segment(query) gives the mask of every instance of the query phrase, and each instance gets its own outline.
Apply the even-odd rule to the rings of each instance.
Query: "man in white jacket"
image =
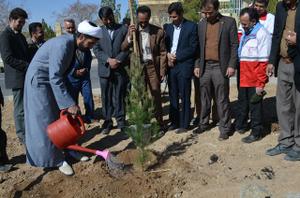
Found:
[[[271,35],[273,34],[274,26],[275,16],[267,11],[269,0],[254,0],[254,2],[248,7],[252,7],[256,9],[259,15],[259,21],[264,27]],[[238,30],[239,40],[242,35],[244,30],[243,29],[241,25],[240,25]]]

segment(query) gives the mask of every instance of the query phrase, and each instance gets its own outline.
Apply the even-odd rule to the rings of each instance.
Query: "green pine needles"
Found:
[[[132,139],[134,143],[140,151],[140,155],[138,159],[142,166],[147,159],[147,152],[145,148],[153,139],[157,135],[158,131],[158,127],[157,123],[153,118],[154,107],[152,98],[146,87],[145,79],[142,65],[141,65],[139,56],[135,53],[132,53],[131,56],[130,71],[131,89],[129,95],[127,99],[127,111],[128,121],[129,127],[127,127],[126,132]]]

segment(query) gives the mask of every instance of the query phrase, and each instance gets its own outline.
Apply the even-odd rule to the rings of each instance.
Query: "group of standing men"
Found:
[[[195,78],[197,118],[195,123],[199,127],[193,131],[200,134],[210,128],[211,103],[213,99],[216,106],[220,134],[218,140],[226,140],[234,130],[243,134],[249,129],[248,122],[249,112],[251,133],[241,141],[248,143],[260,140],[263,136],[263,104],[264,88],[275,67],[278,73],[277,108],[279,123],[282,132],[279,137],[279,144],[265,153],[268,155],[287,154],[285,159],[293,161],[300,160],[299,97],[299,81],[294,77],[299,75],[300,55],[297,45],[296,33],[300,26],[296,21],[298,5],[297,0],[284,0],[278,3],[275,17],[267,12],[268,0],[255,0],[252,7],[244,8],[240,14],[240,27],[238,32],[236,22],[233,18],[222,15],[218,10],[220,4],[218,0],[203,0],[201,7],[202,18],[197,25],[183,17],[184,10],[180,2],[171,3],[167,10],[172,23],[166,24],[161,28],[149,23],[151,16],[151,9],[145,5],[137,8],[137,24],[127,26],[116,23],[112,9],[108,7],[102,7],[99,11],[99,16],[103,24],[101,28],[86,20],[79,24],[77,34],[74,20],[64,20],[65,30],[71,34],[52,39],[45,43],[42,34],[42,27],[40,23],[34,23],[29,26],[31,42],[27,43],[21,32],[28,14],[20,8],[13,9],[9,17],[10,23],[0,36],[1,45],[0,50],[5,66],[6,87],[12,89],[14,98],[14,113],[17,135],[23,144],[26,140],[27,160],[32,166],[49,167],[59,167],[60,171],[67,175],[73,174],[72,168],[64,159],[63,153],[56,148],[45,134],[46,127],[58,118],[59,110],[66,109],[73,114],[79,114],[78,99],[80,91],[84,97],[86,112],[86,122],[91,122],[94,118],[93,113],[94,107],[89,73],[92,57],[89,49],[93,47],[94,53],[98,61],[98,73],[100,80],[103,116],[104,118],[103,133],[108,134],[113,127],[112,117],[116,118],[118,128],[123,132],[126,125],[125,99],[129,81],[128,75],[125,68],[128,64],[134,33],[137,40],[145,81],[154,101],[154,113],[163,134],[166,130],[173,130],[177,133],[183,133],[190,129],[191,114],[191,80]],[[238,114],[233,124],[229,96],[229,80],[237,71],[238,79]],[[170,110],[169,117],[171,124],[167,127],[163,119],[160,84],[168,75],[168,82],[170,101]],[[8,162],[5,149],[1,149],[1,166]],[[2,145],[6,145],[6,138],[1,138]]]

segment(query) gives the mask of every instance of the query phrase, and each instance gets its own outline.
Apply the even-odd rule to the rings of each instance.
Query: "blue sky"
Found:
[[[29,14],[29,18],[28,21],[31,22],[37,21],[41,21],[42,18],[53,27],[55,23],[56,17],[53,13],[56,12],[56,13],[60,13],[63,9],[77,1],[75,0],[8,0],[9,4],[11,8],[16,7],[21,7],[26,10]],[[122,18],[123,18],[127,10],[128,6],[127,4],[128,0],[116,0],[116,2],[121,4],[121,10]],[[99,6],[100,4],[100,0],[80,0],[81,3],[91,3],[95,4]]]

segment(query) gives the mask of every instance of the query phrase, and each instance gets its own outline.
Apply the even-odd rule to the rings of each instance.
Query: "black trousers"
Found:
[[[251,134],[256,135],[262,135],[263,130],[263,126],[262,122],[263,118],[263,105],[262,100],[258,103],[254,104],[250,103],[250,100],[252,96],[256,93],[256,88],[254,87],[240,87],[238,93],[238,102],[239,110],[238,115],[236,119],[236,129],[240,130],[243,129],[247,129],[248,127],[248,122],[247,124],[249,111],[250,111],[251,127]]]
[[[0,165],[4,164],[8,162],[8,158],[6,150],[7,142],[7,138],[6,134],[2,129],[2,117],[1,106],[0,108]]]
[[[112,117],[115,117],[117,121],[118,127],[119,128],[123,128],[125,125],[125,99],[127,84],[127,78],[126,74],[115,72],[111,72],[111,74],[109,78],[104,78],[100,77],[101,94],[102,104],[102,111],[105,122],[103,127],[106,128],[112,128],[113,123],[112,121]]]
[[[189,127],[190,120],[191,114],[191,104],[190,100],[191,92],[191,83],[192,79],[191,78],[182,76],[180,73],[174,70],[169,72],[168,83],[169,88],[170,104],[170,112],[169,117],[172,125],[176,126],[176,127],[188,129]],[[181,104],[180,106],[180,102],[181,100]]]

